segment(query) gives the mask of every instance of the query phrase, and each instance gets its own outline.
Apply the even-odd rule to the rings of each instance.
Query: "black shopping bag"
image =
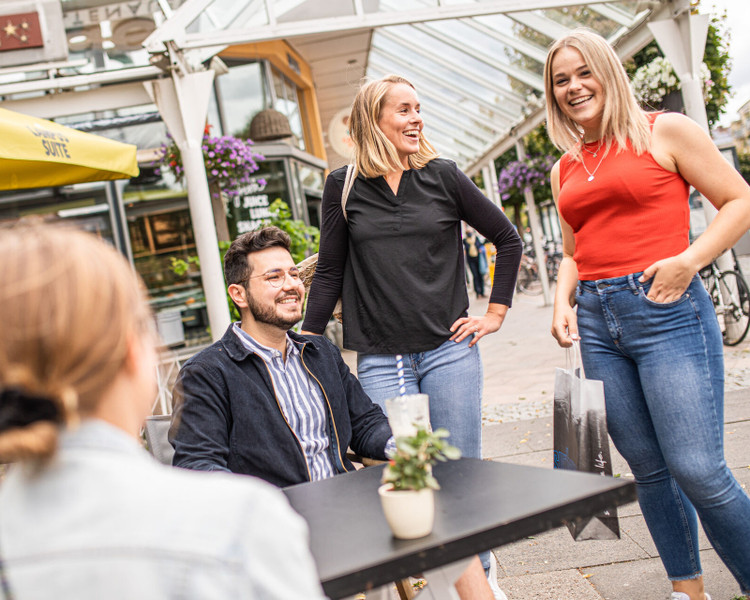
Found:
[[[603,381],[585,379],[581,363],[578,342],[574,342],[572,353],[568,351],[567,369],[557,368],[555,376],[554,407],[554,467],[612,476],[612,471],[607,428]],[[590,540],[608,540],[621,538],[616,508],[611,508],[591,517],[577,519],[567,525],[575,541]]]

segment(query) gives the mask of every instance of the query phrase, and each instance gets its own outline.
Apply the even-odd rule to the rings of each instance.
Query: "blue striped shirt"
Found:
[[[239,323],[235,323],[233,329],[244,346],[261,357],[269,368],[275,392],[285,418],[301,445],[313,481],[332,477],[335,473],[328,450],[330,442],[327,429],[327,413],[322,392],[318,384],[310,377],[302,363],[300,349],[296,343],[286,336],[287,358],[285,363],[280,351],[263,346],[242,330]]]

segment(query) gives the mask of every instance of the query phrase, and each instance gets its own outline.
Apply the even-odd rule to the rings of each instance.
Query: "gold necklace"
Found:
[[[602,146],[602,140],[600,140],[596,150],[592,151],[587,148],[585,143],[582,142],[582,146],[583,150],[593,155],[594,158],[596,158],[598,153]]]
[[[581,162],[583,167],[585,171],[589,176],[587,180],[590,183],[594,178],[595,174],[601,165],[603,161],[606,156],[606,152],[600,160],[593,172],[589,171],[585,164],[584,157],[585,156],[581,155]],[[596,156],[596,154],[593,155]]]

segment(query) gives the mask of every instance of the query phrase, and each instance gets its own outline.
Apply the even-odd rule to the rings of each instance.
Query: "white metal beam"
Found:
[[[608,19],[624,27],[631,27],[636,23],[633,17],[620,9],[619,7],[603,5],[604,4],[587,4],[588,8],[598,13]]]
[[[47,119],[54,119],[60,117],[97,111],[116,110],[121,108],[151,104],[152,100],[145,90],[142,83],[135,82],[118,85],[99,87],[90,90],[41,95],[37,97],[6,101],[2,103],[3,108],[25,114]]]
[[[565,35],[570,32],[570,29],[556,22],[541,15],[529,12],[520,12],[508,15],[517,22],[538,32],[554,40]]]
[[[505,34],[486,25],[475,19],[462,19],[461,22],[470,27],[495,40],[543,64],[546,59],[546,51],[531,43],[521,38]]]
[[[523,122],[512,128],[507,136],[501,139],[495,144],[486,150],[480,157],[476,158],[463,169],[466,174],[471,177],[479,171],[484,163],[488,160],[493,160],[515,146],[516,140],[521,139],[532,131],[546,119],[546,108],[540,107],[525,118]]]
[[[75,88],[122,82],[130,82],[137,80],[153,79],[163,74],[162,70],[154,66],[144,66],[110,71],[103,71],[89,74],[59,77],[47,79],[32,80],[5,84],[0,84],[0,96],[41,91],[56,92]]]
[[[533,16],[528,11],[581,5],[581,0],[487,0],[457,5],[453,4],[414,10],[367,13],[358,15],[313,19],[280,23],[260,27],[227,29],[206,33],[186,33],[184,28],[192,22],[211,0],[188,0],[167,21],[147,38],[143,44],[150,52],[163,52],[165,41],[174,41],[179,48],[188,49],[231,45],[291,38],[316,34],[376,28],[413,23],[464,18],[485,15],[514,13],[513,18],[521,14]],[[603,0],[603,2],[614,2],[619,0]]]

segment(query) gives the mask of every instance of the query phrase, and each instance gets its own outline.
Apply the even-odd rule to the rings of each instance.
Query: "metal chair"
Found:
[[[168,440],[168,433],[171,422],[171,415],[153,415],[146,418],[145,426],[145,436],[149,452],[160,462],[171,467],[174,453],[174,449]]]

